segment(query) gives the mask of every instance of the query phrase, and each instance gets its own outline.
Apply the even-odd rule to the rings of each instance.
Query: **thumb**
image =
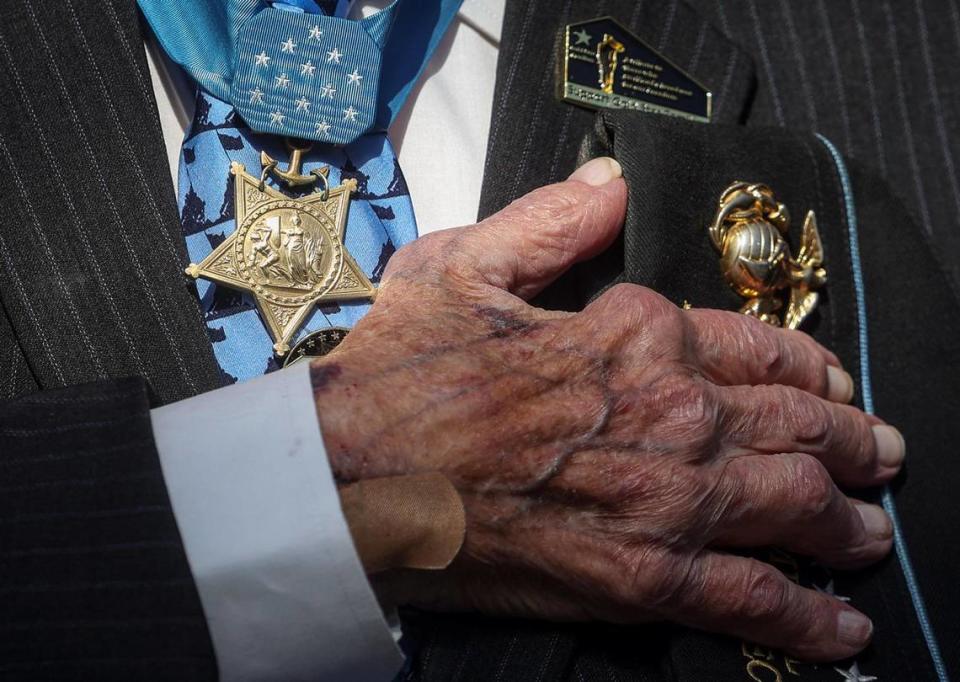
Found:
[[[625,215],[627,192],[619,163],[609,157],[600,157],[589,161],[575,171],[566,181],[534,190],[472,228],[464,236],[462,248],[472,260],[474,270],[490,284],[524,298],[534,296],[574,264],[599,254],[613,242],[621,230]]]

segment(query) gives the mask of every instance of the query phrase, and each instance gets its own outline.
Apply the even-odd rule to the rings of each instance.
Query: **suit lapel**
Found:
[[[595,113],[560,101],[556,94],[560,35],[564,25],[608,14],[704,84],[714,95],[714,122],[735,123],[742,119],[755,84],[753,60],[683,2],[676,0],[601,0],[595,3],[584,0],[508,0],[504,21],[479,216],[491,214],[532,189],[564,178],[576,167],[581,141],[594,124]]]
[[[144,54],[134,0],[109,0],[91,4],[76,0],[28,0],[5,8],[0,34],[0,92],[7,94],[0,112],[0,197],[5,198],[0,223],[0,297],[41,387],[73,384],[107,377],[143,376],[163,403],[217,387],[221,380],[192,289],[181,272],[187,260]]]

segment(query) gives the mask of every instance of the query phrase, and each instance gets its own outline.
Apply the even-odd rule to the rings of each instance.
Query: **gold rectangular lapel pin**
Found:
[[[711,92],[612,18],[607,16],[568,25],[565,29],[562,45],[560,96],[564,101],[590,108],[630,109],[675,116],[701,122],[710,122],[712,102]]]

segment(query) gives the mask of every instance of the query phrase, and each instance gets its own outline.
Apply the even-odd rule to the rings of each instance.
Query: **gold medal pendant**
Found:
[[[253,294],[263,321],[275,343],[273,348],[280,358],[290,350],[290,343],[318,303],[374,298],[377,290],[344,246],[344,237],[351,194],[356,190],[356,182],[351,179],[334,188],[327,186],[328,167],[304,175],[300,173],[301,155],[307,148],[291,147],[290,167],[284,171],[265,153],[261,154],[263,170],[259,178],[250,175],[242,164],[232,163],[231,170],[235,184],[235,216],[237,228],[199,264],[190,264],[185,273],[194,278],[202,278]],[[304,187],[318,182],[323,189],[300,197],[288,196],[264,184],[268,174],[292,187]]]

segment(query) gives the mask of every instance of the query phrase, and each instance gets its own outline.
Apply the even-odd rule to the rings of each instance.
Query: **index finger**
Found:
[[[685,312],[688,325],[691,360],[703,374],[716,383],[723,385],[747,385],[780,384],[796,387],[823,398],[838,402],[848,403],[853,396],[854,384],[849,374],[843,370],[837,357],[803,332],[778,328],[744,314],[708,309],[692,309]]]

